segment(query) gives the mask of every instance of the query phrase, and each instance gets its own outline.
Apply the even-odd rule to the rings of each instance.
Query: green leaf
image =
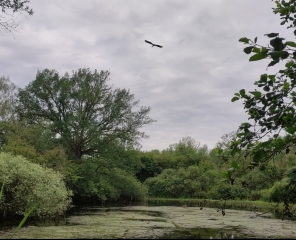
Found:
[[[235,102],[236,101],[240,99],[237,97],[233,97],[231,100],[231,102]]]
[[[266,54],[260,53],[258,53],[250,57],[249,61],[256,61],[261,60],[266,58]]]
[[[253,94],[256,99],[262,98],[261,97],[261,92],[257,91],[253,91],[255,92],[251,92],[249,93]]]
[[[295,47],[296,49],[296,43],[291,41],[288,41],[284,43],[286,45],[291,47]]]
[[[282,51],[275,51],[271,52],[267,55],[270,55],[272,57],[278,57],[282,56]]]
[[[263,53],[264,54],[269,52],[269,49],[268,49],[264,47],[261,48],[261,53]]]
[[[282,53],[281,58],[284,59],[288,58],[289,57],[289,53],[286,51],[282,51]]]
[[[257,43],[257,37],[255,37],[254,42]]]
[[[269,63],[267,67],[273,66],[278,63],[279,63],[279,59],[275,60],[274,60]]]
[[[234,95],[240,97],[240,94],[239,93],[235,93]]]
[[[290,85],[288,82],[284,82],[284,84],[283,88],[285,89],[289,89]]]
[[[18,226],[15,230],[11,237],[10,238],[11,240],[12,238],[18,231],[26,221],[27,219],[35,208],[37,206],[33,206],[25,215],[21,222],[20,222]]]
[[[288,133],[293,134],[295,133],[296,129],[295,127],[288,127],[284,129],[288,132]]]
[[[254,47],[253,48],[252,52],[258,53],[262,53],[261,52],[260,48]]]
[[[268,75],[268,78],[273,82],[275,82],[275,75]]]
[[[268,75],[266,74],[262,74],[260,77],[260,82],[266,82],[268,77]]]
[[[286,63],[285,66],[285,67],[290,68],[294,66],[295,65],[294,61],[290,61]]]
[[[276,37],[280,34],[278,33],[268,33],[270,34],[266,34],[264,35],[270,38]]]
[[[244,52],[247,54],[250,54],[252,52],[253,48],[253,46],[249,46],[249,47],[244,48]]]
[[[245,94],[245,89],[241,89],[239,92],[242,97],[243,97],[247,94]]]
[[[275,47],[274,48],[274,51],[282,51],[285,47],[285,46],[282,42],[282,38],[278,38],[278,37],[276,38],[271,40],[270,42],[271,46]]]
[[[244,38],[240,38],[239,41],[239,42],[248,43],[249,43],[249,39],[245,37]]]

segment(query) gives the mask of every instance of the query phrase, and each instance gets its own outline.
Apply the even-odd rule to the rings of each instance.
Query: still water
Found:
[[[158,238],[161,239],[237,239],[250,238],[249,236],[245,236],[240,233],[238,229],[223,229],[201,228],[177,228],[174,232],[170,232]],[[123,214],[127,212],[131,212],[133,211],[108,208],[100,208],[92,209],[88,208],[88,210],[78,209],[73,210],[62,218],[56,219],[44,219],[42,220],[30,219],[25,223],[24,227],[29,226],[36,226],[43,227],[52,226],[56,226],[57,230],[58,230],[60,226],[67,226],[73,225],[67,219],[72,216],[90,217],[97,216],[102,214],[106,214],[111,211],[121,211]],[[20,218],[15,219],[0,221],[0,230],[15,228],[21,220]],[[161,213],[157,212],[149,212],[143,211],[142,214],[157,217],[163,217]],[[160,229],[162,228],[156,225],[153,229]]]
[[[196,229],[191,229],[180,231],[175,231],[174,233],[167,235],[164,236],[160,239],[243,239],[250,238],[249,236],[245,236],[241,234],[235,230],[212,229],[209,228],[194,228]]]

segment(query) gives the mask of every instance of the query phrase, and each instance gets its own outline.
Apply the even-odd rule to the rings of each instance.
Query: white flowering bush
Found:
[[[31,216],[47,217],[60,215],[70,207],[72,192],[67,189],[61,174],[51,169],[42,167],[41,165],[33,163],[20,156],[15,156],[9,153],[2,153],[0,155],[0,187],[4,183],[3,195],[0,201],[0,212],[4,215],[17,214],[22,215],[26,213],[32,206],[36,206]]]

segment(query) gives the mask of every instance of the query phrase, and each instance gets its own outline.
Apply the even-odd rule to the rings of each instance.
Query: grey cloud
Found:
[[[169,144],[178,142],[182,137],[190,136],[212,148],[223,134],[236,130],[240,123],[248,120],[241,101],[233,103],[230,101],[234,93],[243,88],[250,90],[254,89],[253,83],[266,69],[268,61],[252,63],[248,62],[249,56],[243,52],[244,44],[237,41],[241,37],[257,38],[263,45],[269,42],[263,35],[268,32],[281,31],[285,32],[285,37],[293,37],[279,23],[279,17],[273,14],[271,8],[275,4],[268,0],[242,0],[238,1],[228,0],[153,0],[149,1],[128,0],[124,1],[106,0],[99,1],[57,0],[30,0],[35,13],[30,19],[22,18],[21,31],[15,34],[15,40],[11,35],[1,32],[0,43],[0,64],[1,68],[0,75],[10,76],[10,80],[22,88],[34,79],[38,69],[48,68],[57,70],[61,75],[87,66],[92,70],[110,70],[111,74],[109,83],[116,87],[129,89],[140,101],[140,105],[151,106],[151,117],[158,122],[142,128],[151,138],[142,142],[144,150],[168,148]],[[161,49],[152,47],[143,41],[147,39],[165,47]]]

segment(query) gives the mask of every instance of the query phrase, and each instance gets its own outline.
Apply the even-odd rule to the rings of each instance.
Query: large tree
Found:
[[[19,24],[19,23],[16,22],[16,18],[18,18],[13,15],[16,13],[22,13],[24,12],[30,15],[33,15],[33,11],[27,4],[31,1],[27,0],[0,0],[0,7],[2,11],[2,15],[0,15],[0,28],[1,28],[9,32],[16,31]]]
[[[73,72],[71,76],[67,73],[61,76],[54,70],[45,69],[37,72],[36,79],[23,89],[19,90],[19,98],[18,111],[21,120],[24,119],[31,124],[42,124],[56,134],[74,159],[81,159],[83,155],[103,155],[110,147],[114,143],[120,142],[124,145],[133,145],[137,144],[139,139],[149,137],[138,129],[145,125],[154,122],[148,115],[150,111],[150,107],[138,107],[139,101],[134,99],[134,95],[129,93],[127,89],[113,89],[107,85],[110,73],[107,71],[98,72],[96,69],[93,73],[88,69],[79,69]]]

